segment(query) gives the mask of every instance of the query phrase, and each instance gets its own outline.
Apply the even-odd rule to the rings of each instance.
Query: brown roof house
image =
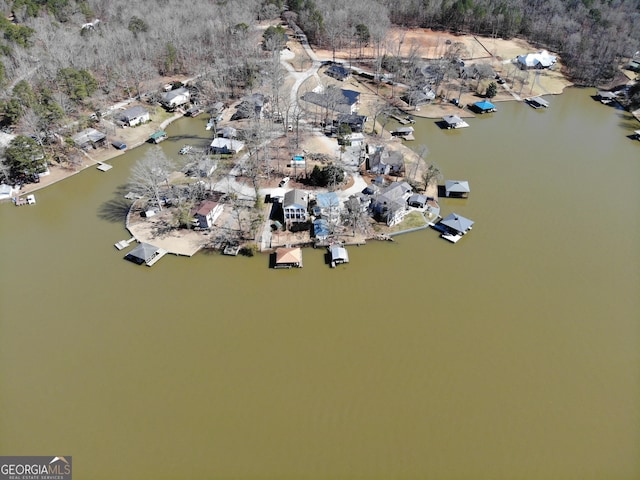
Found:
[[[198,227],[207,229],[212,228],[217,218],[219,217],[223,210],[223,205],[213,201],[207,200],[202,203],[191,212],[197,222]]]

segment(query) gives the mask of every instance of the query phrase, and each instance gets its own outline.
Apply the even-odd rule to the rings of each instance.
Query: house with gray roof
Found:
[[[334,88],[327,88],[324,93],[319,93],[311,91],[304,94],[301,98],[308,102],[334,112],[344,114],[354,114],[356,110],[359,97],[359,92],[343,89],[339,90]]]
[[[308,218],[308,195],[303,191],[295,189],[285,192],[283,203],[284,220],[291,223],[306,222]]]
[[[388,226],[392,226],[400,222],[409,211],[407,201],[411,195],[412,189],[408,182],[395,182],[383,189],[377,194],[373,196],[369,207],[374,217],[385,222]]]
[[[118,117],[121,122],[127,126],[132,127],[150,121],[150,115],[148,111],[143,107],[138,105],[129,108],[121,112]]]
[[[184,87],[180,87],[170,91],[163,94],[161,99],[161,103],[166,109],[171,110],[183,105],[189,103],[191,98],[191,94],[188,88]]]
[[[400,175],[404,170],[404,158],[401,152],[393,150],[387,150],[381,146],[375,149],[368,157],[366,167],[370,172],[385,175]]]

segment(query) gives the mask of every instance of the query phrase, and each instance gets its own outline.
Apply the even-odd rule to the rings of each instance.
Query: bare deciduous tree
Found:
[[[160,146],[152,147],[131,169],[130,185],[133,191],[144,196],[149,197],[154,200],[160,210],[162,210],[162,195],[161,193],[163,185],[168,188],[170,175],[174,170],[174,165],[166,156]]]

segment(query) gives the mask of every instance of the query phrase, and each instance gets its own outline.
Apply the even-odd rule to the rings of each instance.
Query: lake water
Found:
[[[426,230],[349,250],[351,263],[333,270],[325,266],[321,250],[304,250],[304,269],[270,271],[266,254],[248,258],[201,253],[191,258],[167,256],[151,269],[124,261],[112,244],[125,238],[122,197],[132,163],[146,152],[146,145],[112,161],[114,168],[106,173],[91,169],[37,193],[37,206],[0,205],[0,301],[0,455],[73,455],[76,479],[299,478],[577,479],[636,479],[640,477],[640,145],[625,136],[639,127],[627,114],[592,101],[589,90],[572,89],[550,100],[550,109],[538,111],[517,102],[499,104],[497,114],[471,119],[469,129],[441,131],[432,120],[418,120],[414,145],[426,144],[446,179],[469,180],[472,192],[468,200],[442,199],[442,214],[457,212],[475,221],[474,229],[455,246]],[[174,155],[193,132],[205,139],[204,119],[184,119],[168,128],[171,139],[160,145]]]

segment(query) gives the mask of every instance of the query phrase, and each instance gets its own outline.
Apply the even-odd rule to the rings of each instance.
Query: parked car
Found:
[[[290,178],[289,177],[284,177],[281,181],[280,180],[279,187],[283,187],[287,185],[290,180]]]

